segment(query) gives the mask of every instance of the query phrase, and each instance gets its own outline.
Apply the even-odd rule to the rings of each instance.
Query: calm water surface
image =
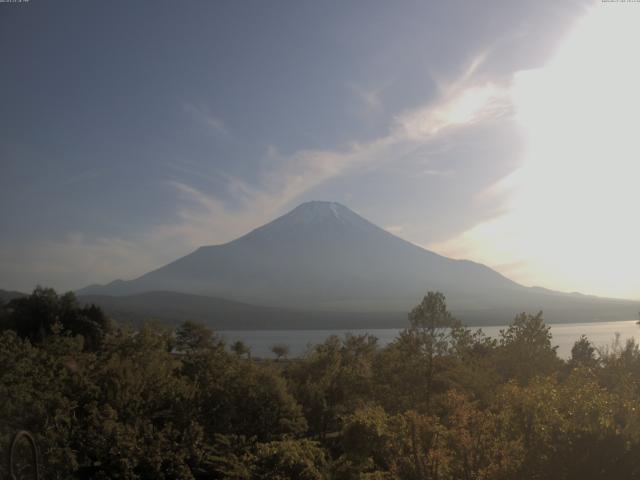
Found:
[[[371,329],[367,330],[272,330],[250,331],[223,331],[219,333],[228,344],[239,339],[251,348],[252,356],[265,358],[274,357],[270,349],[272,345],[282,343],[290,346],[290,357],[300,356],[307,350],[308,346],[324,342],[330,335],[360,334],[369,333],[377,337],[379,345],[383,346],[393,341],[401,329]],[[640,328],[633,319],[628,321],[583,323],[551,324],[552,344],[558,346],[558,355],[563,358],[570,357],[571,348],[576,340],[583,334],[587,336],[596,347],[610,346],[618,332],[622,343],[631,337],[640,340]],[[490,326],[481,328],[489,336],[498,337],[501,329],[505,330],[506,326]]]

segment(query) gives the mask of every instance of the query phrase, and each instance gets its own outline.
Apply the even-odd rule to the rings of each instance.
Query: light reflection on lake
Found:
[[[275,344],[287,344],[290,349],[290,357],[300,356],[305,352],[308,346],[324,342],[331,335],[342,336],[350,332],[355,335],[369,333],[377,337],[379,345],[383,346],[393,341],[401,329],[393,329],[331,330],[271,330],[249,331],[223,331],[218,333],[229,344],[237,340],[241,340],[249,346],[253,357],[272,358],[271,346]],[[558,346],[558,355],[562,358],[569,358],[573,344],[584,333],[596,347],[611,345],[616,333],[620,333],[620,339],[623,343],[630,338],[640,339],[640,328],[633,319],[629,321],[577,323],[551,324],[552,344]],[[501,329],[505,330],[506,326],[481,327],[485,334],[497,338]]]

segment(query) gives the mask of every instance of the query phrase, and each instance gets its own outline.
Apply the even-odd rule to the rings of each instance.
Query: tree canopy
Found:
[[[585,336],[577,340],[568,361],[559,359],[542,314],[519,314],[496,340],[464,327],[448,312],[443,294],[430,292],[409,315],[409,324],[394,342],[382,348],[372,335],[332,336],[300,357],[281,361],[287,349],[274,349],[276,359],[250,359],[247,346],[240,342],[229,347],[206,326],[187,321],[174,328],[149,324],[134,330],[110,323],[99,307],[80,305],[72,294],[57,295],[53,290],[38,288],[29,296],[0,306],[0,449],[6,449],[10,436],[18,429],[31,430],[40,446],[45,478],[74,479],[264,479],[507,480],[640,479],[640,347],[634,342],[615,341],[609,349],[596,350]],[[8,476],[1,464],[0,477]]]

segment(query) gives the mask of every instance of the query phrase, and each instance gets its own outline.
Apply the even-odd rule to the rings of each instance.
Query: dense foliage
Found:
[[[522,314],[495,340],[461,326],[447,310],[443,295],[430,292],[410,314],[408,328],[391,344],[381,349],[372,335],[335,337],[313,347],[300,359],[287,360],[287,346],[274,346],[275,360],[252,359],[245,344],[226,346],[214,333],[198,323],[184,322],[176,331],[155,324],[131,331],[111,324],[97,307],[80,306],[71,293],[60,296],[48,289],[37,289],[31,296],[11,301],[0,309],[0,450],[4,451],[13,432],[22,428],[33,432],[41,449],[45,478],[50,479],[371,479],[460,479],[640,479],[640,349],[633,341],[598,352],[584,336],[576,342],[568,362],[558,359],[542,315]]]

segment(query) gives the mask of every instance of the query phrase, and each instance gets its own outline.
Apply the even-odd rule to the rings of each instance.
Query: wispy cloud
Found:
[[[341,150],[302,150],[288,156],[281,155],[273,146],[265,153],[271,168],[263,173],[257,186],[227,175],[225,182],[234,197],[232,206],[215,195],[183,182],[173,181],[169,183],[185,202],[178,223],[161,227],[161,231],[181,232],[190,244],[211,243],[231,240],[251,228],[273,218],[305,194],[329,180],[356,170],[378,167],[423,150],[459,128],[468,127],[476,123],[512,114],[508,85],[491,82],[476,83],[474,75],[485,57],[481,56],[473,60],[461,76],[442,88],[435,101],[404,113],[394,118],[387,134],[368,142],[355,142]],[[454,170],[429,167],[427,158],[422,174],[434,176],[452,176]]]
[[[215,134],[220,134],[225,136],[229,136],[230,132],[222,119],[212,113],[206,105],[200,104],[196,105],[196,104],[185,102],[182,106],[183,110]]]
[[[384,87],[371,87],[367,88],[359,85],[351,84],[350,88],[354,95],[360,107],[358,111],[359,116],[366,118],[371,115],[380,113],[384,110],[384,106],[382,98],[382,94],[384,90]]]
[[[76,184],[90,181],[100,177],[100,172],[96,170],[89,170],[68,176],[61,182],[60,186],[68,186]]]
[[[455,170],[449,169],[445,170],[431,169],[426,169],[421,172],[423,175],[432,176],[451,176],[455,174]]]
[[[404,226],[400,225],[388,225],[383,228],[387,231],[397,235],[401,235],[404,231]]]

